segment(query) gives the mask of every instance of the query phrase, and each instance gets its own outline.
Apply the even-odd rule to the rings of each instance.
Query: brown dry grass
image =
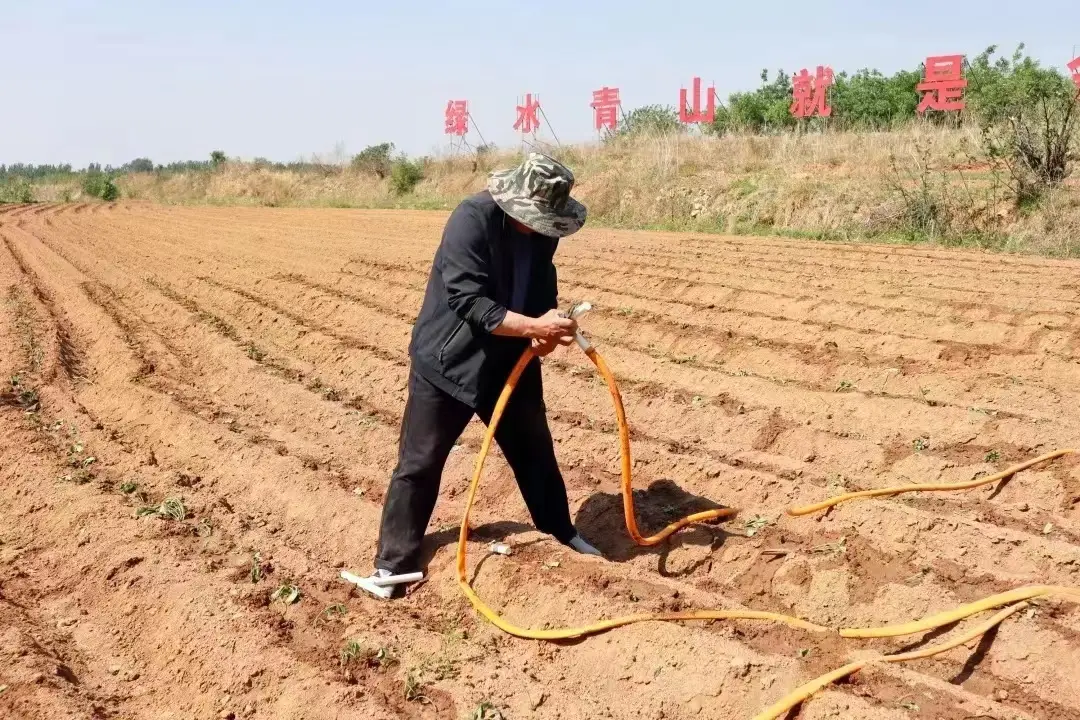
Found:
[[[577,194],[589,207],[592,221],[607,226],[779,234],[841,240],[869,238],[923,240],[1061,256],[1080,255],[1080,193],[1073,184],[1049,193],[1038,206],[1021,211],[1007,196],[1004,174],[996,174],[982,158],[975,129],[944,129],[915,125],[895,132],[730,137],[648,136],[609,144],[557,148],[552,151],[574,169],[579,179]],[[458,156],[431,159],[425,167],[425,178],[411,195],[396,196],[387,181],[340,166],[328,166],[324,172],[293,172],[233,161],[213,172],[126,175],[118,180],[123,196],[173,204],[197,203],[290,206],[449,208],[464,196],[482,188],[489,170],[517,162],[517,152],[503,152],[480,158]],[[905,203],[897,187],[913,187],[926,178],[934,186],[935,202],[946,205],[956,224],[941,235],[905,224]],[[39,188],[39,199],[79,198],[77,188]]]

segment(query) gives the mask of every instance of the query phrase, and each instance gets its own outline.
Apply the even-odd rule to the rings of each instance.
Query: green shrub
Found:
[[[632,110],[624,115],[617,127],[617,131],[614,135],[621,136],[635,136],[643,134],[655,134],[664,135],[685,132],[685,127],[680,123],[677,110],[669,106],[655,105],[646,105]],[[605,136],[606,141],[612,139],[613,135]]]
[[[391,154],[394,148],[394,143],[383,143],[369,146],[352,158],[351,165],[354,170],[362,173],[375,175],[378,179],[383,179],[391,172],[393,163],[391,159]]]
[[[98,198],[102,197],[106,180],[106,176],[100,172],[88,171],[83,179],[82,188],[83,192],[87,195]]]
[[[0,202],[28,203],[33,201],[33,188],[30,180],[24,177],[15,177],[0,185]]]
[[[105,178],[102,188],[101,199],[104,201],[111,202],[116,201],[119,197],[119,190],[111,178]]]
[[[82,189],[85,194],[98,198],[104,201],[111,202],[119,198],[119,190],[113,181],[111,177],[101,172],[88,172],[83,181]]]
[[[402,155],[392,162],[390,177],[391,188],[396,195],[403,195],[412,192],[425,175],[422,160],[411,161],[406,156]]]
[[[1021,44],[1010,59],[1001,57],[991,65],[989,60],[996,50],[992,45],[972,63],[969,73],[975,97],[973,104],[981,123],[983,148],[994,169],[1005,173],[1008,187],[1020,212],[1028,212],[1037,207],[1047,191],[1063,182],[1071,174],[1076,157],[1076,141],[1080,136],[1080,97],[1071,81],[1053,69],[1042,68],[1037,61],[1023,55]]]
[[[120,167],[120,172],[143,173],[153,172],[155,167],[153,161],[148,158],[137,158]]]

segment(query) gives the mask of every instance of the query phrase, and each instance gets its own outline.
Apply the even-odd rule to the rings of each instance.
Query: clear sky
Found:
[[[976,54],[992,43],[1009,53],[1021,41],[1045,64],[1063,67],[1080,41],[1080,10],[1074,1],[912,0],[878,3],[871,0],[761,0],[757,2],[602,0],[347,1],[205,0],[0,0],[0,41],[4,66],[0,112],[0,162],[120,164],[144,155],[158,162],[205,158],[216,148],[233,157],[291,160],[317,153],[328,155],[339,142],[352,154],[369,144],[390,141],[411,154],[426,154],[446,147],[442,115],[448,99],[467,99],[480,131],[495,144],[513,145],[516,97],[535,92],[562,142],[592,138],[591,92],[604,85],[620,87],[624,109],[655,103],[677,105],[679,87],[696,75],[716,84],[719,95],[756,86],[761,68],[794,70],[828,63],[836,72],[874,66],[886,73],[914,66],[930,54]]]

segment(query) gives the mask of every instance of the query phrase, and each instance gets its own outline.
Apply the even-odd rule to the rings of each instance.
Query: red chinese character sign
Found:
[[[709,87],[705,111],[701,111],[701,81],[700,77],[695,77],[692,82],[693,88],[693,99],[692,110],[688,104],[687,88],[680,88],[679,118],[683,124],[699,123],[713,123],[715,116],[715,87]]]
[[[468,110],[467,101],[459,100],[452,100],[448,102],[445,112],[445,134],[460,137],[466,135],[468,131]]]
[[[917,84],[917,90],[924,94],[917,110],[919,114],[923,114],[928,110],[935,110],[947,112],[959,111],[964,109],[963,91],[968,82],[963,76],[963,55],[952,55],[950,56],[930,56],[926,60],[923,82]]]
[[[830,67],[817,66],[815,75],[811,76],[808,70],[804,68],[792,78],[793,96],[793,101],[790,107],[791,114],[798,118],[809,118],[816,114],[821,117],[831,117],[832,108],[827,103],[827,89],[834,84],[834,73]]]
[[[597,131],[607,130],[615,132],[618,122],[618,112],[620,105],[619,88],[609,88],[605,86],[599,90],[593,92],[593,101],[590,106],[594,109],[594,126]]]
[[[525,104],[516,106],[517,116],[513,129],[519,131],[524,134],[529,133],[534,133],[540,126],[538,114],[540,110],[540,104],[538,96],[534,101],[533,95],[530,93],[525,96]]]
[[[1073,81],[1076,85],[1078,90],[1080,90],[1080,57],[1075,58],[1066,65],[1071,72]]]

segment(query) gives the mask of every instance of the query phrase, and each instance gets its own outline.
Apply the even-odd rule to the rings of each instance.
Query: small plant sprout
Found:
[[[129,495],[133,493],[137,490],[137,483],[130,481],[122,483],[119,487],[120,492],[126,495]]]
[[[136,516],[140,517],[151,515],[161,518],[180,522],[186,519],[187,515],[187,510],[181,498],[167,498],[163,502],[156,506],[146,506],[139,508],[136,512]]]
[[[846,380],[841,380],[837,388],[836,387],[836,392],[844,392],[849,391],[854,389],[854,385],[850,381]]]
[[[261,554],[258,552],[254,552],[252,556],[249,576],[252,584],[256,584],[261,581],[263,575]]]
[[[39,408],[40,402],[38,394],[34,388],[23,385],[20,375],[17,374],[10,377],[10,382],[11,390],[20,405],[29,413],[36,412]]]
[[[469,720],[503,720],[503,714],[489,701],[485,700],[475,709],[469,717]]]
[[[914,450],[920,452],[926,450],[929,446],[929,439],[925,437],[918,437],[913,442],[913,446]]]
[[[392,650],[386,646],[382,646],[376,651],[374,658],[380,669],[384,669],[398,664],[398,659]]]
[[[276,589],[271,596],[271,601],[280,602],[287,607],[299,601],[301,597],[301,591],[292,581],[288,581]]]
[[[987,452],[984,458],[985,462],[989,463],[993,463],[999,461],[1001,456],[998,450],[994,449]]]
[[[846,542],[846,536],[842,536],[839,540],[815,546],[811,549],[811,553],[835,556],[845,554],[847,549]]]
[[[357,660],[363,654],[363,647],[359,641],[354,639],[347,642],[339,655],[340,664],[343,666],[348,666]]]
[[[68,473],[58,479],[66,482],[70,482],[79,485],[87,484],[94,477],[91,472],[83,468],[79,468],[70,473]]]
[[[769,518],[762,516],[756,516],[747,520],[745,526],[745,533],[747,537],[753,537],[762,529],[772,522]]]
[[[256,362],[260,362],[265,359],[267,353],[253,343],[249,343],[245,349],[248,357]]]
[[[422,693],[423,687],[418,672],[414,670],[409,670],[406,676],[404,691],[404,696],[407,701],[412,702],[427,702],[428,698]]]
[[[323,620],[328,621],[335,617],[344,617],[347,613],[347,609],[345,605],[338,603],[337,604],[333,604],[325,608],[320,615]]]

